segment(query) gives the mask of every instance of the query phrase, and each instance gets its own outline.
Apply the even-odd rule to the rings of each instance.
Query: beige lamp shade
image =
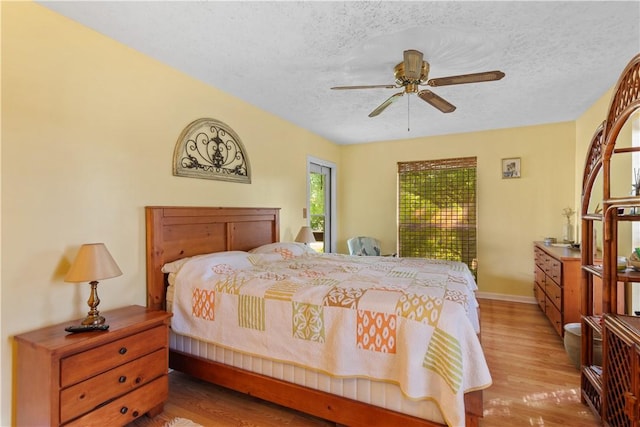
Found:
[[[115,261],[103,243],[82,244],[71,267],[65,276],[64,281],[69,282],[90,282],[120,276],[122,273]]]
[[[295,242],[305,243],[309,243],[314,242],[316,241],[312,231],[310,227],[308,226],[303,226],[300,230],[295,239]]]

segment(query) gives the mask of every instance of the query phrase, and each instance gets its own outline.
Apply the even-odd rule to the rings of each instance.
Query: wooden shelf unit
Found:
[[[640,406],[637,398],[640,394],[640,318],[635,316],[629,316],[610,314],[605,314],[603,318],[603,338],[606,343],[604,356],[606,360],[607,369],[603,371],[601,378],[603,386],[603,392],[607,395],[602,401],[602,419],[607,426],[621,426],[636,427],[640,426]]]
[[[640,282],[640,272],[629,269],[618,271],[618,224],[624,222],[640,222],[640,196],[612,197],[612,156],[617,155],[629,156],[633,153],[640,153],[640,147],[631,146],[615,147],[622,129],[632,115],[640,110],[640,53],[630,61],[618,80],[605,120],[596,130],[589,146],[582,183],[581,218],[581,285],[582,289],[581,308],[582,313],[581,388],[582,401],[598,415],[607,427],[640,426],[640,412],[637,401],[640,393],[640,332],[629,332],[640,327],[640,321],[637,317],[621,316],[627,309],[625,287],[631,283]],[[601,178],[602,195],[597,202],[603,207],[601,212],[589,211],[596,199],[592,196],[597,177]],[[601,335],[603,359],[601,367],[594,365],[594,337]],[[596,242],[594,235],[595,225],[602,226],[602,257],[596,255]]]

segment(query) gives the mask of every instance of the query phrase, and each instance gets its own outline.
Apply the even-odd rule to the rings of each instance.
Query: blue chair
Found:
[[[377,239],[371,237],[363,236],[357,236],[347,240],[347,243],[350,255],[367,256],[381,256],[380,243]]]

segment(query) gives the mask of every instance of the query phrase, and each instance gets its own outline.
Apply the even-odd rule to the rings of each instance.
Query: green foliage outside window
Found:
[[[399,244],[399,255],[405,257],[424,257],[460,261],[465,262],[472,270],[475,266],[477,229],[476,206],[476,173],[475,158],[467,158],[460,164],[451,159],[445,161],[417,162],[417,166],[409,163],[399,163],[399,169],[398,234]]]
[[[325,204],[325,175],[311,172],[310,177],[310,225],[313,231],[323,232],[325,223],[325,214],[324,210]]]

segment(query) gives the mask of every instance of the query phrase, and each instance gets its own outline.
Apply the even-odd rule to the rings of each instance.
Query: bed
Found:
[[[482,390],[490,385],[490,378],[479,343],[479,326],[468,319],[447,322],[466,332],[462,347],[462,357],[468,357],[476,378],[471,383],[464,379],[458,401],[460,408],[440,407],[438,398],[415,396],[412,387],[397,380],[359,374],[349,363],[339,375],[331,375],[321,367],[289,360],[281,353],[275,359],[235,344],[216,343],[181,329],[177,322],[186,316],[180,309],[174,313],[170,342],[170,367],[213,383],[348,426],[430,426],[457,425],[478,426],[482,413]],[[147,304],[150,308],[170,311],[179,305],[167,304],[167,297],[176,298],[168,282],[171,275],[162,272],[173,265],[183,276],[210,257],[229,256],[247,258],[266,275],[262,262],[271,261],[275,253],[283,258],[279,242],[279,208],[186,207],[154,206],[145,208],[146,226]],[[401,263],[407,260],[364,258],[333,255],[327,259],[306,254],[295,259],[295,265],[309,257],[316,270],[360,269],[362,262],[384,267],[385,263]],[[369,352],[371,359],[387,360],[382,352]],[[250,250],[277,247],[273,253],[258,251],[248,255]],[[233,316],[218,316],[217,321],[239,318],[236,312]],[[476,310],[474,297],[467,312],[472,313]],[[398,271],[405,267],[394,264],[387,268]],[[349,315],[363,310],[341,310]],[[221,297],[231,297],[236,291],[223,293]],[[370,305],[376,306],[376,298],[371,298]],[[278,276],[278,271],[267,274]]]

